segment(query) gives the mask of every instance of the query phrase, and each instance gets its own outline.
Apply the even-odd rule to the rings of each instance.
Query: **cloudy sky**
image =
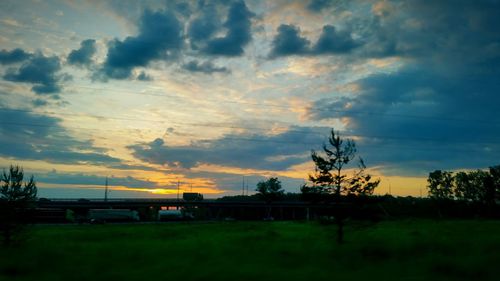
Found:
[[[251,192],[260,179],[278,176],[288,192],[295,192],[313,170],[309,151],[320,149],[332,127],[354,140],[371,173],[383,180],[377,194],[425,195],[425,178],[434,169],[457,170],[487,168],[500,162],[500,0],[401,1],[350,0],[258,1],[227,0],[211,1],[32,1],[2,0],[0,5],[0,169],[15,164],[23,166],[27,174],[34,174],[42,197],[102,197],[106,176],[112,189],[110,197],[176,196],[178,182],[182,191],[197,191],[211,197],[241,193],[243,177]]]

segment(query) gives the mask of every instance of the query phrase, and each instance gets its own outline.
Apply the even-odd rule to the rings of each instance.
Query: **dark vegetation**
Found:
[[[257,190],[257,197],[258,197],[262,200],[268,202],[268,203],[279,199],[282,199],[284,195],[284,191],[281,185],[281,182],[276,178],[271,177],[270,179],[264,181],[260,181],[257,185],[256,192]]]
[[[438,210],[439,216],[447,215],[447,213],[453,212],[457,215],[463,216],[490,217],[499,217],[499,208],[497,203],[500,198],[500,166],[493,166],[487,171],[480,170],[454,173],[446,171],[437,170],[430,173],[428,179],[428,189],[430,198],[434,203]]]
[[[271,203],[276,200],[283,199],[284,195],[284,191],[278,178],[272,177],[267,180],[258,182],[256,187],[257,194],[256,194],[259,199],[265,201],[268,205],[266,213],[265,220],[274,220],[274,217],[272,215],[272,207]]]
[[[309,176],[309,180],[312,182],[312,186],[303,185],[301,189],[302,193],[307,196],[314,196],[328,194],[333,194],[336,200],[340,202],[341,196],[352,196],[371,195],[380,182],[380,180],[373,181],[370,175],[364,172],[366,167],[362,158],[359,156],[357,171],[350,175],[345,173],[345,167],[355,159],[357,150],[354,140],[348,139],[344,139],[332,129],[328,140],[330,146],[323,145],[324,156],[319,155],[316,151],[312,151],[311,156],[315,166],[315,173]],[[317,198],[311,197],[311,201]],[[324,200],[324,197],[319,200]]]
[[[351,222],[344,227],[348,233],[343,244],[332,243],[331,234],[336,232],[336,225],[323,225],[313,222],[249,222],[175,223],[131,225],[95,225],[35,226],[29,240],[15,248],[0,249],[0,280],[75,280],[257,280],[468,280],[498,280],[496,267],[500,258],[500,241],[497,236],[500,230],[499,221],[463,220],[394,220],[376,224],[357,222]]]
[[[3,242],[5,245],[9,245],[13,242],[21,237],[19,234],[23,231],[25,224],[29,222],[29,209],[34,207],[34,203],[36,202],[37,188],[33,176],[26,182],[23,181],[24,177],[23,169],[18,166],[11,166],[8,173],[4,170],[0,180],[1,184],[0,189],[0,230],[2,233]]]
[[[431,198],[427,198],[407,196],[405,197],[386,195],[373,195],[368,197],[343,197],[341,202],[352,207],[349,218],[354,219],[376,221],[396,219],[422,218],[433,219],[472,219],[476,218],[495,219],[500,219],[500,206],[497,204],[490,206],[475,202],[470,202],[458,200],[448,200],[442,201]],[[312,204],[310,210],[310,220],[319,219],[325,216],[332,215],[326,205],[322,203]],[[256,195],[250,196],[240,196],[226,196],[217,200],[228,202],[259,202],[260,198]],[[280,200],[273,202],[275,206],[282,202],[302,202],[302,194],[289,193],[284,195]],[[306,220],[306,215],[296,212],[296,218],[300,220]],[[272,209],[272,216],[279,219],[278,209]],[[255,220],[262,219],[263,215],[257,215],[252,218]],[[239,220],[244,218],[237,217]],[[289,216],[285,219],[291,219]]]
[[[381,180],[372,181],[371,176],[364,173],[366,167],[362,158],[360,157],[357,171],[350,175],[345,173],[346,166],[354,160],[357,152],[355,142],[350,139],[344,139],[332,129],[329,139],[329,146],[323,144],[324,157],[313,150],[311,154],[312,159],[315,165],[315,173],[309,176],[312,186],[305,185],[301,187],[301,191],[306,201],[331,203],[333,199],[337,206],[332,206],[328,215],[332,215],[337,226],[337,242],[342,244],[344,233],[343,229],[346,220],[353,212],[354,207],[341,205],[342,201],[342,196],[348,196],[353,197],[371,195]]]
[[[429,174],[428,181],[429,194],[431,198],[444,201],[455,200],[478,204],[493,205],[500,199],[500,166],[496,166],[490,167],[488,171],[478,170],[466,172],[459,172],[455,174],[448,171],[437,170]]]

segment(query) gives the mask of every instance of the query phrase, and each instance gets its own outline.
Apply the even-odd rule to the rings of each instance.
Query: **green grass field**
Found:
[[[499,262],[500,258],[500,221],[445,221],[409,220],[405,221],[388,221],[372,225],[350,222],[346,229],[346,243],[341,245],[335,243],[336,226],[315,223],[283,222],[236,222],[147,224],[135,225],[91,225],[35,226],[31,228],[28,239],[22,245],[0,249],[0,280],[182,280],[500,280]]]

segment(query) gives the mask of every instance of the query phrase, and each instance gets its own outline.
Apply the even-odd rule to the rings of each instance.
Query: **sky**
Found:
[[[111,191],[108,197],[175,197],[178,192],[201,192],[208,198],[241,194],[243,185],[253,194],[257,182],[270,177],[279,177],[286,192],[298,192],[314,169],[310,150],[320,151],[332,127],[344,137],[353,139],[370,173],[382,181],[375,194],[425,196],[427,173],[437,169],[455,171],[487,168],[500,162],[500,0],[386,1],[343,0],[259,1],[242,0],[194,1],[34,1],[3,0],[0,4],[0,168],[7,169],[11,165],[21,165],[27,175],[33,174],[39,188],[39,197],[62,198],[103,198],[106,177]]]

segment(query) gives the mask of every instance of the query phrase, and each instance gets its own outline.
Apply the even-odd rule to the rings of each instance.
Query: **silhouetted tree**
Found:
[[[365,173],[366,166],[360,156],[357,171],[350,175],[345,172],[345,167],[354,160],[357,152],[355,142],[350,139],[343,139],[333,128],[328,140],[330,147],[325,144],[323,146],[323,150],[326,156],[320,156],[316,151],[312,150],[311,157],[315,164],[315,173],[309,176],[310,181],[314,184],[310,187],[304,186],[300,188],[305,197],[316,198],[320,197],[325,198],[329,198],[324,194],[333,194],[336,202],[340,204],[341,196],[346,195],[353,196],[373,194],[374,189],[378,186],[380,180],[372,181],[371,176]],[[347,216],[349,211],[338,204],[334,212],[334,216],[338,229],[337,242],[342,244],[343,238],[343,229],[344,221]]]
[[[461,200],[472,202],[478,202],[485,203],[486,201],[488,188],[491,186],[490,181],[490,175],[487,171],[477,170],[476,171],[464,172],[459,172],[454,176],[455,190],[455,198]]]
[[[256,190],[258,192],[257,196],[266,201],[269,205],[266,218],[269,219],[271,218],[271,205],[270,207],[271,202],[280,199],[284,196],[284,190],[282,189],[281,182],[276,178],[272,177],[267,180],[258,182]]]
[[[305,191],[311,192],[322,193],[333,193],[338,200],[343,195],[360,195],[373,194],[374,189],[379,185],[379,180],[372,181],[371,176],[365,173],[366,167],[362,158],[359,158],[358,167],[357,171],[351,175],[345,174],[344,167],[354,160],[357,151],[356,146],[354,141],[350,139],[342,139],[339,134],[332,129],[331,134],[328,140],[331,148],[327,147],[327,145],[323,145],[323,149],[327,157],[320,156],[316,151],[312,150],[311,157],[315,164],[315,174],[308,177],[314,185],[308,189],[304,188]]]
[[[300,189],[302,200],[314,203],[330,201],[331,195],[326,187],[320,186],[310,186],[306,184],[303,184],[300,188]]]
[[[274,201],[281,198],[284,194],[284,190],[282,189],[281,182],[276,178],[271,177],[267,180],[258,182],[256,190],[259,197],[268,202]]]
[[[24,174],[23,170],[18,166],[10,166],[9,173],[7,174],[4,169],[1,179],[0,196],[0,223],[4,241],[7,245],[11,243],[13,236],[19,232],[26,221],[26,210],[31,207],[36,200],[37,190],[33,176],[32,175],[28,182],[23,182]]]
[[[500,165],[489,167],[490,179],[486,188],[486,200],[488,204],[495,204],[496,200],[500,200]]]
[[[428,184],[428,192],[431,198],[438,199],[453,199],[453,192],[454,182],[453,173],[446,171],[436,170],[428,174],[429,175],[427,180]]]

